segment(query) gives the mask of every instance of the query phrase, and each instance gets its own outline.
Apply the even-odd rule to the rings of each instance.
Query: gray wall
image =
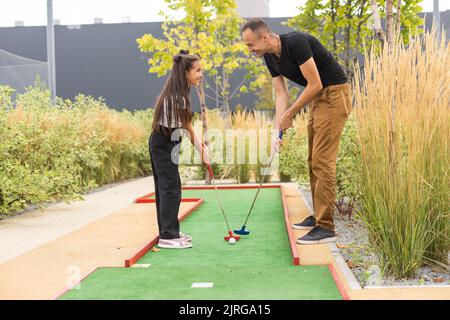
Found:
[[[149,73],[145,55],[139,52],[135,39],[146,33],[151,33],[157,36],[162,36],[161,23],[136,23],[130,24],[80,25],[80,29],[70,29],[66,26],[55,26],[56,81],[57,85],[57,95],[66,98],[71,98],[80,93],[88,94],[97,97],[103,96],[109,105],[118,108],[126,107],[132,109],[143,108],[151,105],[154,97],[164,81]],[[16,27],[14,28],[0,28],[0,47],[12,53],[37,60],[46,61],[46,27]]]
[[[56,82],[57,86],[57,95],[66,98],[73,98],[78,92],[98,97],[103,97],[110,106],[119,109],[126,108],[130,110],[141,109],[152,106],[163,85],[166,77],[158,78],[156,74],[149,74],[148,56],[138,50],[136,39],[148,32],[156,37],[162,37],[161,22],[151,23],[130,23],[81,25],[79,29],[71,29],[67,26],[61,25],[55,25]],[[40,61],[46,61],[46,27],[22,27],[0,28],[0,48],[14,54]],[[244,106],[253,106],[256,98],[255,94],[245,94],[232,102],[232,109],[238,103]],[[267,19],[276,32],[285,32],[289,30],[280,24],[284,19]],[[232,80],[235,84],[244,73],[240,71]],[[198,101],[193,93],[194,102],[195,110],[199,110]],[[208,100],[208,106],[215,106],[215,102]]]
[[[119,109],[126,108],[130,110],[146,108],[152,106],[163,85],[165,78],[159,78],[154,74],[148,74],[147,55],[139,51],[135,40],[146,33],[150,33],[157,37],[162,37],[161,22],[155,22],[151,23],[132,23],[81,25],[79,29],[71,29],[67,26],[61,25],[55,25],[56,75],[57,95],[66,98],[72,98],[79,93],[89,94],[95,97],[103,97],[109,106]],[[20,27],[0,28],[0,48],[17,55],[36,60],[46,61],[46,27]],[[267,18],[265,19],[275,32],[282,33],[290,31],[287,27],[280,24],[288,18]],[[243,95],[239,98],[232,101],[231,109],[239,102],[242,106],[253,106],[258,97],[250,93]],[[447,31],[447,39],[450,35],[450,10],[441,13],[441,19]],[[239,71],[232,81],[232,86],[237,83],[244,73]],[[196,97],[193,93],[194,110],[199,110],[199,105]],[[215,107],[215,102],[207,100],[208,107]],[[431,25],[431,20],[427,16],[427,30]]]

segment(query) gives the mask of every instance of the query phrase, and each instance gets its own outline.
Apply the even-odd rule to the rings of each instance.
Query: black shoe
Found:
[[[315,227],[316,223],[314,216],[309,216],[301,222],[296,224],[292,224],[292,227],[295,229],[303,230],[307,229],[311,229]]]
[[[300,244],[318,244],[322,243],[333,242],[337,239],[335,237],[335,232],[325,229],[319,226],[317,226],[312,229],[304,236],[297,239],[297,243]]]

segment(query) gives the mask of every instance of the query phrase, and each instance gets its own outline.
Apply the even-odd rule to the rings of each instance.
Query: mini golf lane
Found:
[[[285,225],[280,188],[263,188],[260,193],[248,223],[250,235],[242,238],[234,245],[230,245],[222,239],[227,234],[224,220],[214,190],[183,190],[183,197],[195,197],[204,199],[204,203],[181,223],[181,230],[193,237],[193,248],[184,250],[162,249],[158,252],[150,251],[137,262],[141,264],[150,264],[150,268],[99,268],[80,283],[80,289],[74,289],[64,294],[60,299],[255,299],[342,299],[327,266],[292,266],[292,259]],[[240,228],[257,189],[219,189],[230,224],[233,229]],[[212,288],[192,288],[193,283],[213,283]]]

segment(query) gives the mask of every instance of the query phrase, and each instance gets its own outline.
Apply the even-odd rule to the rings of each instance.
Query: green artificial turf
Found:
[[[342,299],[326,266],[293,266],[291,253],[284,220],[280,188],[263,188],[260,193],[248,223],[249,236],[244,236],[234,245],[229,245],[223,238],[228,232],[214,190],[183,190],[183,198],[199,197],[204,199],[204,203],[181,223],[181,231],[193,236],[193,248],[184,250],[162,249],[158,252],[149,252],[137,262],[141,264],[151,264],[150,268],[100,268],[81,283],[81,288],[72,290],[65,294],[61,299],[293,299]],[[219,190],[231,228],[236,229],[241,227],[257,189],[238,189],[234,190]],[[191,288],[193,282],[214,282],[213,288]]]

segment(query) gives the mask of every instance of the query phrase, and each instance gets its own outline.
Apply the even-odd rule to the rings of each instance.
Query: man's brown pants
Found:
[[[340,137],[347,119],[351,111],[351,98],[350,85],[347,83],[338,85],[331,85],[321,90],[313,99],[310,104],[308,123],[308,160],[311,190],[313,203],[314,215],[316,221],[316,225],[329,230],[334,231],[335,226],[333,220],[334,209],[336,197],[336,163]]]

